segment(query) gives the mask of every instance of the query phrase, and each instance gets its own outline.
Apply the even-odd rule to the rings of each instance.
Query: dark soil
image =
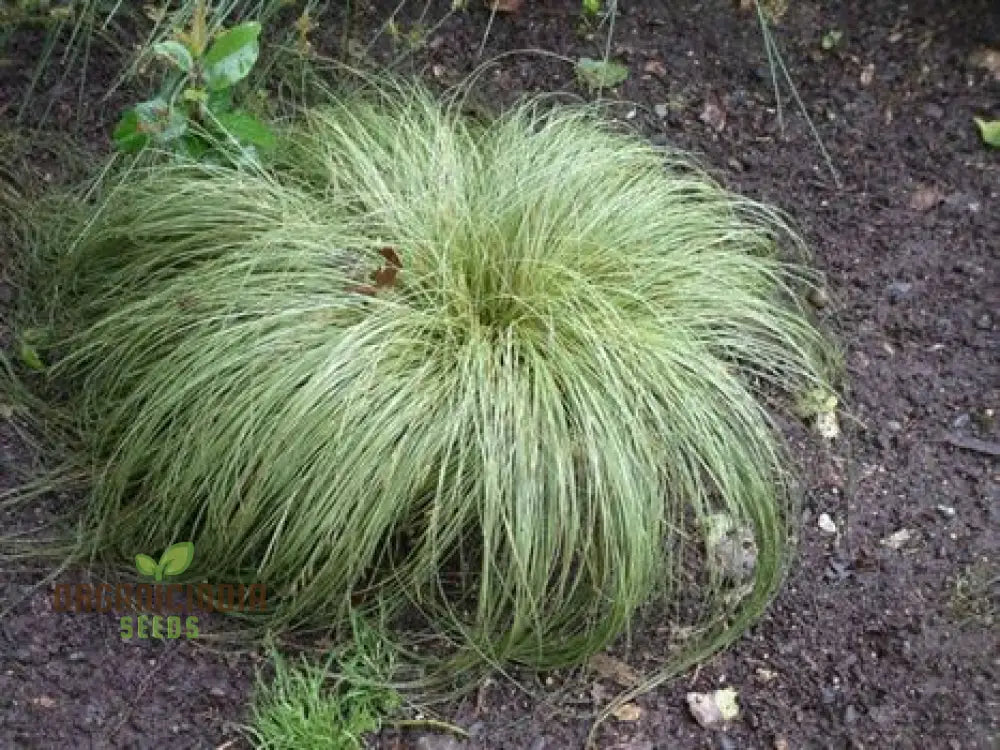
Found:
[[[829,280],[830,302],[820,313],[844,344],[850,379],[842,437],[825,450],[800,439],[794,446],[806,492],[799,555],[787,585],[764,619],[735,645],[696,670],[640,699],[641,718],[608,723],[600,732],[601,748],[1000,748],[1000,468],[994,451],[1000,436],[1000,153],[985,150],[972,123],[973,114],[1000,116],[1000,81],[968,61],[981,45],[1000,49],[1000,6],[990,0],[826,3],[796,0],[774,32],[794,81],[840,176],[835,181],[799,110],[785,101],[783,134],[758,24],[723,1],[624,0],[611,51],[631,69],[613,110],[655,140],[698,151],[721,180],[738,191],[778,204],[797,220]],[[115,617],[52,613],[48,588],[41,588],[0,621],[0,748],[200,748],[241,746],[229,722],[242,721],[251,690],[254,656],[216,654],[189,641],[123,643]],[[616,688],[593,678],[579,681],[580,702],[532,697],[499,679],[485,685],[466,702],[441,709],[441,717],[468,730],[471,741],[387,732],[376,742],[383,748],[580,748],[590,726],[584,715]],[[542,49],[570,58],[602,56],[604,29],[588,39],[577,32],[579,3],[574,0],[526,0],[520,13],[493,21],[482,60],[513,50]],[[447,19],[406,62],[442,84],[455,83],[474,69],[490,15],[479,7]],[[484,72],[478,90],[483,101],[500,105],[526,92],[559,91],[583,97],[567,61],[528,53],[505,56]],[[687,712],[685,694],[725,686],[738,689],[742,717],[723,730],[702,729]],[[18,47],[25,58],[0,70],[0,117],[10,119],[38,44]],[[347,35],[368,42],[396,3],[380,2],[357,15]],[[88,96],[83,118],[100,149],[115,112]],[[2,443],[3,472],[23,466],[29,451],[8,428]],[[42,575],[3,576],[0,601],[13,602]],[[638,632],[623,657],[639,661],[659,647],[656,632]],[[75,116],[76,89],[70,86],[55,113],[66,124]],[[845,32],[839,46],[824,52],[820,37],[831,28]],[[398,21],[408,30],[424,3],[410,2]],[[1,522],[23,524],[44,521],[47,509]],[[816,523],[820,513],[830,514],[838,533],[824,534]],[[896,550],[882,542],[904,528],[910,535]],[[344,26],[335,24],[320,46],[340,43]],[[388,40],[372,49],[388,56],[398,51]],[[100,92],[101,68],[97,65],[88,85]]]

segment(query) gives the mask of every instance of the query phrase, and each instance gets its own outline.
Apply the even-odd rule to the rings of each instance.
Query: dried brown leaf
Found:
[[[394,249],[390,247],[384,247],[379,252],[386,261],[386,267],[375,270],[370,276],[374,283],[375,290],[394,286],[397,275],[401,267],[401,262],[398,255]],[[373,288],[367,287],[355,287],[354,291],[371,296],[368,290]]]
[[[379,252],[388,264],[397,268],[401,268],[402,264],[398,255],[394,248],[390,247],[384,247]]]
[[[627,703],[618,707],[611,712],[613,716],[620,721],[638,721],[642,716],[642,709],[637,705],[633,703]]]
[[[911,194],[908,205],[912,210],[924,212],[931,210],[945,199],[944,194],[935,187],[924,185],[919,187]]]
[[[658,60],[648,60],[643,67],[643,73],[651,74],[660,78],[665,78],[667,74],[667,71],[664,63]]]
[[[522,5],[522,0],[486,0],[487,7],[493,12],[506,13],[517,13],[520,9]]]
[[[717,132],[722,132],[726,124],[726,114],[717,97],[711,97],[707,99],[699,116],[700,120]]]
[[[628,664],[606,653],[597,653],[590,657],[589,665],[599,676],[615,683],[624,688],[630,688],[639,685],[642,681],[640,675]]]

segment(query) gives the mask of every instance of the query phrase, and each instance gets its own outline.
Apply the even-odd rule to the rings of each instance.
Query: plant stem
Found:
[[[385,722],[390,726],[401,729],[432,729],[453,734],[464,739],[468,739],[469,735],[467,731],[458,726],[443,721],[432,719],[413,719],[409,720],[397,720]]]

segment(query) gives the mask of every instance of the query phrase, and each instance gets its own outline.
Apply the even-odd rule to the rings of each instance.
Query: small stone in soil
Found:
[[[924,108],[924,114],[931,119],[938,120],[942,118],[945,114],[944,110],[941,106],[934,103],[928,103]]]
[[[829,304],[829,297],[827,293],[824,289],[818,287],[810,290],[808,297],[809,302],[817,309],[821,309],[825,307]]]
[[[913,286],[911,283],[899,281],[895,281],[890,284],[888,288],[888,294],[890,302],[895,303],[899,302],[909,296],[912,290]]]
[[[882,545],[894,550],[898,550],[912,538],[912,534],[908,529],[904,528],[891,534],[887,537],[880,541]]]
[[[985,268],[967,260],[962,259],[955,262],[954,267],[954,271],[966,273],[971,276],[980,276],[985,274]]]
[[[835,582],[842,581],[851,576],[852,572],[850,568],[850,563],[842,560],[835,559],[830,561],[825,573],[825,577],[829,580]]]
[[[436,734],[423,734],[417,740],[415,744],[416,750],[458,750],[463,746],[460,742],[450,735]]]
[[[661,62],[657,60],[649,60],[644,65],[643,70],[645,73],[653,75],[659,78],[665,78],[667,74],[666,66]]]

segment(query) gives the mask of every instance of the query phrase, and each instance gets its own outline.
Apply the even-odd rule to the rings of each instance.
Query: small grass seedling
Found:
[[[324,748],[330,750],[360,750],[364,745],[364,735],[377,731],[401,706],[401,696],[384,683],[393,666],[392,654],[374,631],[355,618],[352,622],[354,636],[350,644],[332,651],[324,665],[313,662],[303,656],[296,662],[288,660],[272,646],[269,650],[275,673],[269,682],[258,671],[256,688],[251,708],[251,723],[244,727],[245,734],[258,750],[297,750],[301,748]]]

